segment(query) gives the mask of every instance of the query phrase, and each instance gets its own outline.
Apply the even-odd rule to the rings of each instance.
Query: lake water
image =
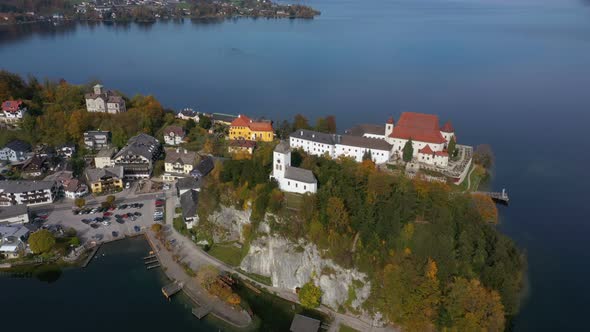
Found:
[[[511,206],[501,208],[501,231],[513,238],[528,255],[530,288],[514,327],[515,331],[564,330],[586,329],[587,304],[590,299],[590,241],[588,175],[590,140],[587,136],[590,114],[590,0],[313,0],[305,2],[323,11],[316,20],[292,20],[242,19],[219,22],[169,22],[146,26],[91,25],[0,27],[0,67],[15,72],[82,83],[94,78],[129,95],[137,93],[154,94],[165,106],[176,109],[187,107],[209,112],[241,113],[281,120],[300,112],[310,117],[335,114],[341,130],[360,122],[381,122],[404,111],[436,113],[444,120],[452,120],[462,144],[490,143],[495,150],[497,165],[491,187],[498,190],[506,186],[511,196]],[[97,287],[107,286],[97,281]]]

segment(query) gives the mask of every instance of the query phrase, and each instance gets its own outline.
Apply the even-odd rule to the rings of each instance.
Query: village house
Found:
[[[0,206],[0,225],[13,224],[23,224],[29,222],[29,211],[27,206],[23,204],[19,204],[15,205],[5,206]]]
[[[9,161],[14,163],[23,161],[27,159],[28,155],[31,151],[31,145],[28,143],[21,140],[13,140],[6,144],[6,146],[0,150],[0,160],[4,160]]]
[[[27,160],[22,164],[21,173],[23,177],[30,178],[40,177],[44,173],[47,171],[48,166],[47,157],[43,157],[39,155],[34,155],[33,157]]]
[[[236,119],[231,122],[229,130],[229,140],[248,140],[270,142],[274,139],[274,131],[272,127],[272,123],[269,121],[254,121],[244,115],[239,115]]]
[[[113,158],[117,151],[117,149],[113,147],[111,148],[104,148],[99,151],[95,156],[94,160],[96,169],[97,168],[103,168],[115,166]]]
[[[232,122],[233,121],[239,117],[235,115],[234,115],[219,113],[212,113],[210,117],[211,117],[212,123],[216,125],[229,126]]]
[[[146,179],[150,177],[153,169],[154,163],[161,155],[161,146],[159,141],[153,137],[143,133],[129,139],[128,144],[124,147],[115,155],[114,160],[115,165],[123,167],[125,178],[132,179]]]
[[[104,90],[102,85],[98,84],[93,87],[93,93],[89,93],[85,95],[86,106],[88,112],[100,112],[114,114],[126,112],[126,106],[125,101],[122,96],[112,91],[108,90]]]
[[[191,176],[195,178],[199,179],[206,176],[214,169],[215,165],[213,158],[214,157],[208,156],[201,156],[201,158],[199,162],[196,167],[190,173]]]
[[[14,123],[18,122],[22,120],[27,110],[27,108],[22,100],[7,100],[2,103],[3,120],[8,123]]]
[[[198,205],[199,191],[190,189],[184,192],[180,196],[180,204],[182,211],[182,216],[187,228],[189,229],[193,228],[196,224],[198,220],[197,211]]]
[[[58,185],[61,192],[65,198],[74,199],[82,197],[88,194],[88,187],[81,181],[73,177],[73,172],[69,171],[59,171],[45,178],[45,180],[51,180],[55,181]]]
[[[241,139],[237,140],[230,140],[228,146],[228,152],[231,153],[237,154],[238,153],[243,153],[252,154],[254,150],[256,147],[256,141]]]
[[[179,178],[176,184],[177,194],[178,198],[179,197],[188,191],[192,190],[196,191],[200,191],[202,183],[200,179],[189,177],[185,177],[187,178]]]
[[[86,179],[92,193],[114,192],[122,190],[123,186],[124,170],[122,166],[113,166],[115,167],[97,168],[90,168],[86,169],[85,174]]]
[[[281,190],[287,192],[291,192],[303,194],[306,193],[317,193],[317,180],[311,171],[306,169],[291,166],[291,149],[287,141],[281,141],[275,148],[273,154],[273,170],[271,178],[277,181]]]
[[[28,206],[32,206],[53,203],[58,193],[58,187],[55,181],[0,181],[0,206],[7,206],[20,204],[24,204]]]
[[[35,155],[46,158],[51,159],[49,158],[54,158],[56,155],[56,149],[46,144],[39,144],[33,149],[34,155]]]
[[[89,131],[84,133],[84,143],[86,147],[92,150],[98,150],[109,147],[111,142],[111,131],[103,131],[97,130],[99,131]]]
[[[163,135],[165,144],[170,145],[177,145],[182,143],[186,135],[184,130],[182,127],[176,126],[169,126],[164,129]]]
[[[165,163],[165,172],[162,177],[164,181],[173,181],[179,178],[184,177],[190,176],[191,171],[197,166],[197,156],[196,152],[188,151],[186,149],[178,148],[168,148],[164,151],[166,152]]]
[[[199,123],[200,117],[203,116],[209,116],[203,113],[197,112],[189,108],[186,108],[182,110],[182,111],[178,113],[176,117],[183,120],[191,120],[191,119],[197,123]]]
[[[17,258],[19,254],[24,252],[26,248],[26,242],[28,238],[29,232],[28,228],[23,225],[8,225],[4,226],[0,226],[0,254],[1,254],[8,258]]]
[[[76,147],[74,143],[66,143],[62,145],[61,145],[56,148],[57,153],[60,157],[68,159],[72,157],[76,151]]]

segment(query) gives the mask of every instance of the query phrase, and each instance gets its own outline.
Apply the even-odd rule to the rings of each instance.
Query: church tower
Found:
[[[285,171],[287,167],[290,167],[291,157],[291,152],[289,144],[287,141],[281,141],[275,148],[273,154],[273,177],[277,179],[281,179],[285,177]]]
[[[385,136],[386,138],[390,136],[390,135],[393,131],[394,125],[394,121],[393,117],[390,117],[387,121],[385,127]]]

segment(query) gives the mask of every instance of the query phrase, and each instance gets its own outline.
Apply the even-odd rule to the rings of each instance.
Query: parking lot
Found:
[[[127,200],[117,199],[114,203],[116,207],[103,212],[94,210],[100,208],[100,205],[88,206],[87,209],[93,210],[95,213],[84,213],[74,214],[71,206],[65,204],[61,206],[51,206],[35,211],[39,213],[48,215],[43,224],[46,228],[52,225],[59,225],[65,228],[74,228],[83,243],[87,241],[106,242],[116,239],[137,234],[154,223],[155,201],[158,195],[148,195]]]

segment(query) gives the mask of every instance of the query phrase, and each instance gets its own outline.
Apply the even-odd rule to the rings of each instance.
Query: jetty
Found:
[[[93,247],[92,250],[84,262],[83,261],[82,268],[88,267],[87,266],[91,261],[94,257],[98,251],[101,245],[102,244],[98,244]]]
[[[196,307],[192,309],[192,314],[195,316],[199,319],[201,319],[207,315],[211,312],[212,308],[210,305],[206,305],[208,306]]]
[[[168,299],[177,293],[181,290],[183,286],[182,283],[179,283],[175,281],[163,287],[162,288],[162,292],[167,299]]]
[[[479,191],[473,192],[473,194],[477,194],[489,196],[490,197],[495,201],[507,204],[509,203],[509,197],[505,189],[501,189],[503,190],[500,192],[491,192]]]
[[[155,263],[157,264],[150,265],[146,267],[147,270],[154,269],[152,268],[157,268],[161,266],[159,263]]]

